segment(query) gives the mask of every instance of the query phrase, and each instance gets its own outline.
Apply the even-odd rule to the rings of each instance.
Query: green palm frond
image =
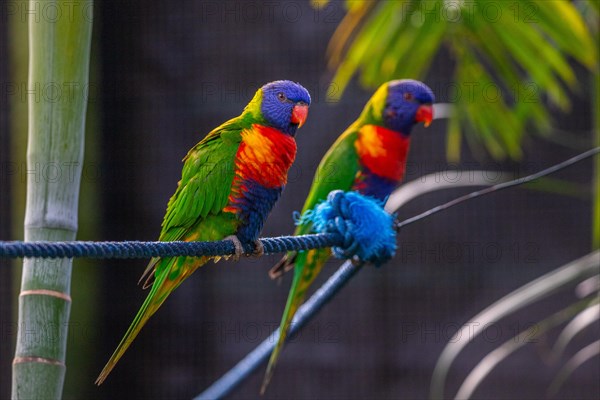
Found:
[[[434,371],[431,386],[431,399],[437,399],[446,398],[445,387],[448,374],[452,365],[460,353],[489,326],[510,315],[577,283],[583,282],[591,277],[598,278],[598,268],[600,264],[600,249],[552,271],[517,289],[483,310],[462,326],[454,337],[466,337],[464,330],[472,328],[466,340],[453,340],[448,343],[440,356]],[[594,299],[573,304],[556,314],[539,322],[537,326],[547,330],[568,318],[574,318],[557,343],[556,349],[558,353],[562,347],[567,345],[575,335],[593,322],[598,302],[598,291],[593,290]],[[487,355],[475,368],[461,386],[456,398],[468,398],[486,375],[501,361],[522,346],[516,346],[509,341],[499,347]],[[565,370],[565,376],[573,368]],[[582,309],[591,311],[579,313]],[[551,384],[552,388],[559,384]],[[575,369],[578,364],[572,364]]]
[[[335,72],[333,82],[339,89],[334,96],[340,97],[353,76],[357,75],[364,86],[375,87],[388,80],[406,77],[421,79],[425,77],[435,56],[443,46],[452,57],[453,69],[452,80],[454,111],[448,130],[447,156],[454,161],[460,157],[459,144],[464,134],[474,146],[483,145],[496,160],[507,157],[518,159],[521,155],[521,141],[528,130],[544,134],[550,123],[550,106],[567,112],[571,105],[569,93],[587,86],[576,77],[571,59],[595,72],[598,66],[598,53],[593,35],[575,5],[567,0],[498,2],[489,0],[477,0],[468,2],[435,0],[408,0],[404,1],[348,1],[348,12],[332,38],[328,49],[329,65]],[[598,12],[597,2],[590,1],[589,8]]]
[[[463,381],[456,394],[455,398],[466,400],[472,398],[474,393],[483,382],[496,367],[510,356],[528,344],[533,342],[544,336],[551,330],[564,323],[574,316],[579,311],[589,303],[588,299],[572,304],[563,309],[540,321],[511,338],[495,349],[484,356]]]

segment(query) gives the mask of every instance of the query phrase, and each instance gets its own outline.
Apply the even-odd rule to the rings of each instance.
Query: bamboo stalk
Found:
[[[28,5],[29,51],[28,108],[27,193],[25,223],[25,241],[43,241],[74,240],[76,236],[79,188],[83,158],[84,132],[88,90],[88,75],[92,20],[92,1],[51,0],[42,2],[31,0]],[[19,303],[17,344],[13,365],[12,398],[61,398],[66,368],[65,362],[70,303],[71,259],[54,260],[26,259],[24,263]]]
[[[3,166],[8,165],[10,158],[9,159],[10,138],[8,132],[9,127],[8,118],[8,102],[0,101],[0,240],[7,240],[11,237],[10,232],[10,228],[12,221],[10,210],[12,194],[9,175],[3,170]],[[0,260],[0,319],[4,319],[6,315],[10,318],[13,298],[11,291],[11,285],[13,274],[10,260]],[[0,57],[8,53],[8,44],[7,35],[8,29],[7,25],[0,20]],[[7,359],[12,351],[12,344],[7,339],[0,341],[0,359]],[[0,82],[9,82],[9,76],[7,63],[0,61]],[[2,362],[0,365],[0,381],[4,381],[5,377],[9,376],[10,372],[8,363]],[[0,398],[6,398],[9,394],[9,388],[4,385],[0,385]]]

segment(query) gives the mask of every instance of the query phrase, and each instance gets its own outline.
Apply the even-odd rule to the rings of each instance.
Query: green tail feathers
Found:
[[[144,302],[118,346],[101,372],[95,382],[96,386],[102,384],[106,378],[120,359],[146,323],[149,319],[156,311],[163,302],[156,302],[162,281],[164,281],[166,274],[163,274],[154,284]],[[167,296],[161,296],[164,300]]]
[[[298,289],[302,274],[301,267],[296,266],[294,273],[294,277],[280,325],[279,330],[279,339],[270,357],[264,379],[260,391],[261,395],[264,394],[273,374],[275,366],[286,339],[294,315],[304,299],[305,292],[298,293]]]
[[[186,262],[190,258],[182,257],[161,259],[157,264],[157,273],[149,293],[118,346],[94,383],[97,385],[101,385],[123,355],[149,319],[160,307],[169,295],[190,275],[199,267],[208,261],[208,257],[195,258],[193,262]]]
[[[280,353],[287,337],[292,320],[298,309],[303,303],[308,289],[330,256],[330,248],[323,249],[304,251],[298,253],[295,260],[294,276],[279,329],[279,339],[270,357],[264,379],[261,388],[261,394],[264,394],[273,374]]]

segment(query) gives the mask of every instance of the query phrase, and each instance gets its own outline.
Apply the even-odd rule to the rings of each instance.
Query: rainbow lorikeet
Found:
[[[330,148],[319,165],[302,212],[313,209],[319,202],[325,200],[329,192],[338,189],[346,191],[353,190],[384,201],[403,179],[409,147],[411,129],[417,122],[424,122],[427,127],[433,118],[433,108],[434,96],[430,88],[416,80],[398,80],[385,83],[376,91],[364,108],[359,118],[349,126]],[[269,273],[272,278],[277,278],[289,269],[294,268],[294,277],[280,325],[278,342],[270,358],[261,390],[263,394],[268,384],[294,315],[304,300],[307,290],[331,255],[330,248],[296,252],[288,252],[280,262],[273,267]],[[295,235],[310,234],[312,229],[312,222],[303,220],[296,228]]]
[[[296,156],[296,143],[294,137],[297,129],[303,125],[307,117],[310,98],[308,91],[299,84],[289,81],[274,81],[261,87],[239,117],[233,118],[212,131],[189,151],[184,160],[182,177],[174,194],[169,201],[162,225],[159,241],[212,241],[230,239],[235,243],[237,258],[244,252],[241,243],[256,241],[259,253],[262,249],[257,240],[265,219],[280,196],[287,181],[287,174]],[[122,340],[97,379],[96,384],[102,383],[150,317],[158,310],[170,293],[198,268],[209,261],[211,257],[172,257],[152,259],[139,282],[145,279],[144,288],[151,286],[149,293]]]

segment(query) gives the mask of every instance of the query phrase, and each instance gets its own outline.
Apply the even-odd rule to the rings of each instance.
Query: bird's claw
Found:
[[[235,254],[232,256],[234,261],[239,261],[240,257],[245,254],[244,248],[238,237],[234,235],[230,235],[223,240],[230,240],[233,244],[235,248]],[[260,257],[264,255],[264,246],[260,240],[255,240],[254,242],[255,246],[255,250],[250,255],[257,257]]]
[[[223,240],[230,240],[233,244],[235,248],[235,253],[233,256],[234,261],[239,261],[240,257],[244,254],[244,249],[242,244],[238,238],[234,235],[231,235],[227,237]]]
[[[260,257],[264,255],[264,246],[261,241],[257,239],[257,240],[254,241],[255,246],[255,250],[253,251],[252,256],[256,257]]]

